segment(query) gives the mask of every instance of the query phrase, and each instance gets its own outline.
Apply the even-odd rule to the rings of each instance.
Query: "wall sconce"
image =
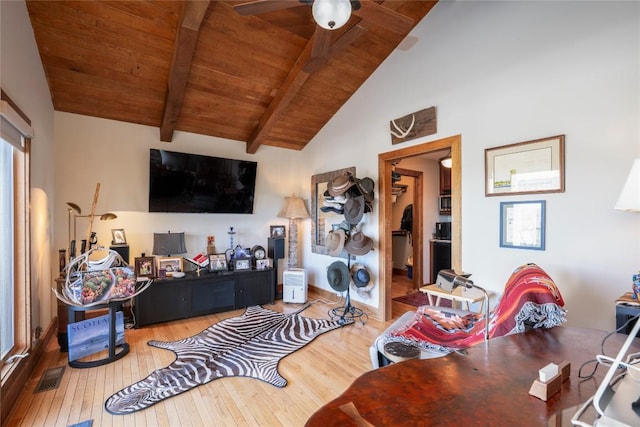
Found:
[[[296,197],[294,192],[293,197],[285,197],[282,207],[277,216],[283,218],[289,218],[289,232],[288,239],[289,248],[288,267],[289,269],[296,268],[298,263],[298,247],[297,249],[298,238],[297,219],[306,219],[310,217],[304,202],[301,198]]]
[[[73,243],[71,237],[71,217],[72,213],[79,215],[81,214],[81,208],[76,204],[71,202],[67,202],[68,218],[68,238],[69,248],[68,246],[69,260],[75,256],[74,252],[76,247],[72,248]],[[75,235],[76,231],[75,224],[75,218],[74,220],[74,235],[73,233],[74,238],[73,242],[75,242]]]
[[[317,24],[321,27],[328,30],[334,30],[339,28],[346,24],[350,18],[352,9],[351,1],[347,0],[314,0],[312,7],[312,15]]]

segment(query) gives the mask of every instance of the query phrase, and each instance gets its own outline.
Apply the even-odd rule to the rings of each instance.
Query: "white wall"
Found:
[[[143,252],[151,256],[154,232],[185,232],[188,257],[206,249],[207,235],[215,235],[217,251],[222,252],[230,246],[229,227],[235,227],[234,245],[241,244],[247,248],[260,243],[266,249],[270,225],[282,224],[288,226],[288,220],[276,217],[284,197],[295,193],[308,200],[309,179],[299,179],[304,175],[300,152],[261,146],[256,155],[246,154],[244,143],[185,133],[176,132],[171,143],[160,142],[157,128],[60,112],[56,112],[56,140],[61,144],[55,154],[56,176],[56,219],[55,248],[68,247],[68,233],[66,203],[73,202],[82,209],[82,214],[90,214],[97,182],[101,185],[95,213],[114,212],[118,218],[110,221],[94,221],[93,231],[97,233],[99,245],[110,246],[112,228],[123,228],[130,248],[130,262]],[[154,148],[220,157],[258,161],[254,214],[185,214],[148,212],[149,148]],[[87,237],[88,219],[81,217],[77,222],[77,241]],[[310,245],[306,224],[300,223],[300,245]],[[281,262],[279,276],[286,265]]]
[[[54,126],[53,109],[47,84],[36,46],[25,3],[21,1],[0,1],[0,86],[16,104],[30,118],[34,134],[31,149],[31,243],[32,247],[31,272],[32,330],[38,327],[46,328],[51,318],[56,315],[55,302],[50,289],[55,286],[51,272],[57,268],[57,251],[51,247],[54,194],[54,166],[52,161],[54,149],[53,130]]]
[[[639,103],[640,49],[640,4],[636,2],[494,2],[440,1],[411,34],[418,42],[408,51],[395,51],[303,151],[314,174],[355,164],[359,176],[377,176],[377,153],[397,150],[399,146],[392,146],[387,129],[388,120],[431,106],[438,107],[438,134],[407,143],[403,147],[462,134],[462,266],[479,283],[498,293],[515,267],[523,263],[536,262],[555,279],[567,303],[569,324],[609,329],[614,326],[614,299],[631,288],[631,275],[640,268],[640,214],[613,211],[613,207],[634,158],[640,157]],[[484,197],[484,148],[558,135],[566,135],[566,189],[564,193],[511,197]],[[499,202],[503,201],[546,199],[547,203],[546,251],[499,248]],[[378,241],[378,205],[366,218],[366,232]],[[318,274],[329,261],[308,253],[306,257]],[[373,251],[363,261],[377,273],[378,254]],[[327,153],[342,153],[328,162]]]

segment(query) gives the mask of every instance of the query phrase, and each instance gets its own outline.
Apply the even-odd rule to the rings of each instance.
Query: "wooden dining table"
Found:
[[[594,394],[608,367],[600,366],[592,379],[578,378],[580,367],[602,353],[601,344],[608,332],[591,329],[559,326],[551,329],[538,329],[496,338],[467,349],[464,354],[452,353],[444,357],[433,359],[413,359],[370,371],[357,378],[342,394],[316,411],[307,421],[307,427],[353,426],[528,426],[567,425],[567,414],[560,422],[562,411],[575,413],[572,408],[584,402]],[[550,363],[558,364],[568,360],[571,369],[569,379],[563,381],[559,391],[545,401],[529,394],[532,384],[538,377],[538,371]],[[615,332],[604,343],[605,354],[615,357],[627,336]],[[640,352],[640,339],[636,338],[630,348]],[[592,363],[582,369],[583,373],[591,373],[596,364]],[[549,419],[559,421],[550,424]]]

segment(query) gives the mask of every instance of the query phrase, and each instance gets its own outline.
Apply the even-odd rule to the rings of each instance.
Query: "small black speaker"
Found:
[[[123,259],[128,265],[129,263],[129,245],[114,245],[109,247],[111,248],[109,249],[116,251]]]
[[[284,258],[284,238],[273,238],[269,237],[268,240],[268,248],[267,253],[269,258],[271,258],[275,260]]]

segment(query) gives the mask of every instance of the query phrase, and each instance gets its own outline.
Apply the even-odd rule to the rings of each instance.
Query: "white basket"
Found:
[[[125,301],[134,297],[148,288],[153,280],[146,278],[136,279],[134,271],[116,251],[101,247],[97,247],[71,260],[65,268],[66,278],[64,286],[60,292],[56,289],[53,290],[58,299],[69,305],[84,307],[107,304],[113,301]],[[100,256],[102,252],[106,253],[104,257],[97,259],[91,259]]]

